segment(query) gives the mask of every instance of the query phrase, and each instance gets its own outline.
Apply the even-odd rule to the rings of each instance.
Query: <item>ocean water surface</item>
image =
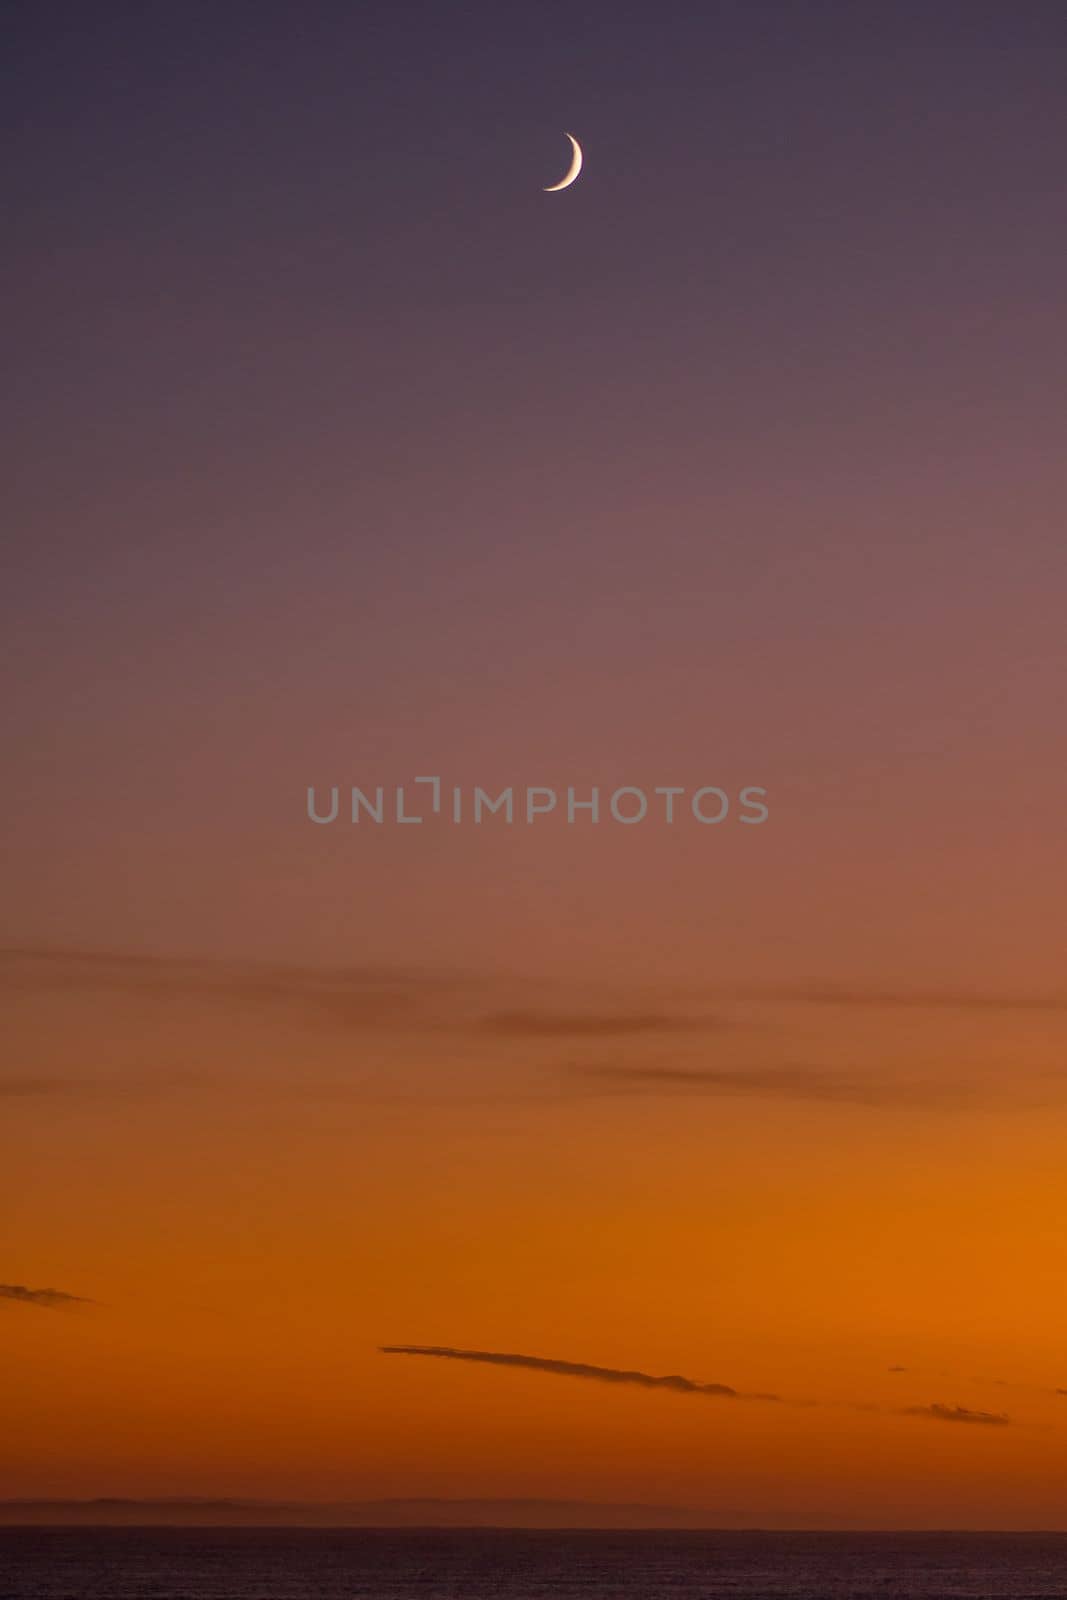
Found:
[[[1067,1535],[634,1532],[469,1530],[51,1528],[0,1528],[0,1600],[356,1600],[630,1600],[721,1600],[725,1597],[793,1597],[797,1600],[962,1600],[1020,1600],[1067,1596]]]

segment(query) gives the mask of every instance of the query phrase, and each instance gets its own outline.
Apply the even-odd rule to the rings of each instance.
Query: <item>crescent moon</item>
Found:
[[[543,192],[556,192],[570,186],[578,177],[581,171],[583,162],[583,154],[580,144],[572,134],[568,133],[565,135],[572,145],[572,158],[570,168],[563,178],[555,184],[547,187]]]

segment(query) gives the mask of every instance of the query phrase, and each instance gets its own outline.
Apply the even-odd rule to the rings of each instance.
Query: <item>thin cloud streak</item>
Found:
[[[626,1012],[593,1014],[575,1013],[571,1014],[533,1011],[513,1011],[492,1014],[483,1019],[482,1029],[495,1034],[526,1039],[578,1037],[622,1037],[720,1029],[728,1025],[721,1018],[657,1013],[632,1013]]]
[[[921,1009],[975,1011],[1067,1011],[1067,993],[1003,993],[982,994],[974,991],[951,989],[853,989],[818,983],[810,983],[793,987],[776,987],[748,986],[739,991],[758,999],[832,1007],[836,1006],[891,1010],[900,1009]]]
[[[0,988],[20,993],[112,992],[150,1000],[191,999],[294,1012],[306,1018],[346,1026],[375,1026],[407,1022],[429,994],[456,987],[456,979],[370,968],[322,968],[148,956],[130,953],[45,949],[10,948],[0,951]]]
[[[96,1303],[86,1297],[72,1294],[52,1288],[33,1289],[20,1284],[0,1284],[0,1298],[27,1305],[48,1309],[59,1309]]]
[[[76,1086],[71,1080],[44,1076],[32,1076],[28,1077],[0,1078],[0,1099],[10,1099],[33,1098],[44,1095],[61,1094]]]
[[[411,1345],[379,1346],[382,1354],[429,1357],[536,1371],[553,1375],[579,1378],[612,1385],[626,1385],[720,1398],[777,1401],[778,1395],[763,1393],[744,1393],[728,1385],[716,1383],[703,1383],[677,1374],[655,1375],[638,1370],[608,1368],[591,1364],[513,1353],[470,1350],[451,1347]]]
[[[935,1107],[974,1103],[975,1091],[955,1081],[914,1081],[876,1073],[848,1075],[806,1065],[741,1068],[694,1068],[663,1066],[570,1065],[568,1072],[591,1087],[599,1085],[603,1092],[680,1094],[688,1092],[725,1097],[763,1098],[867,1106]]]
[[[953,1406],[938,1403],[904,1408],[899,1414],[903,1416],[954,1423],[984,1426],[1002,1427],[1010,1424],[1011,1418],[1006,1414],[970,1409],[959,1405]]]
[[[961,1378],[960,1373],[952,1373],[942,1370],[912,1368],[902,1365],[893,1365],[886,1370],[893,1375],[906,1373],[932,1380],[947,1380],[985,1387],[1007,1388],[1019,1392],[1048,1397],[1067,1397],[1067,1388],[1052,1386],[1014,1378],[1009,1379],[979,1374],[974,1374]]]
[[[1006,1414],[938,1403],[910,1406],[889,1411],[874,1402],[799,1400],[788,1401],[776,1393],[742,1391],[726,1384],[701,1382],[679,1374],[656,1375],[639,1370],[610,1368],[592,1364],[507,1352],[485,1351],[446,1346],[399,1344],[378,1346],[382,1354],[476,1363],[582,1379],[614,1386],[629,1386],[739,1401],[759,1401],[812,1408],[841,1407],[870,1414],[997,1428],[1010,1426],[1012,1419]]]

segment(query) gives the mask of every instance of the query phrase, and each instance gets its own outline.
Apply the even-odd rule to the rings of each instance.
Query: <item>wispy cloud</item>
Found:
[[[0,1099],[32,1098],[53,1094],[60,1094],[72,1087],[70,1080],[44,1076],[18,1076],[16,1077],[0,1077]]]
[[[408,1019],[420,1001],[455,984],[455,980],[372,968],[308,968],[297,966],[155,957],[129,953],[39,949],[9,949],[0,951],[0,987],[10,992],[43,993],[102,991],[155,1000],[196,999],[300,1014],[302,1018],[355,1027],[391,1024]]]
[[[963,1375],[941,1369],[926,1369],[895,1365],[888,1368],[889,1373],[901,1374],[907,1373],[925,1380],[961,1382],[977,1386],[1011,1390],[1035,1396],[1053,1397],[1058,1396],[1067,1397],[1067,1388],[1057,1388],[1053,1386],[1015,1377],[1009,1378],[979,1374]]]
[[[557,1064],[544,1059],[539,1083],[507,1083],[496,1070],[482,1098],[551,1100],[563,1091],[570,1102],[594,1096],[675,1096],[848,1107],[962,1112],[1009,1104],[1017,1109],[1064,1102],[1063,1078],[1051,1071],[1010,1076],[959,1066],[923,1074],[906,1065],[868,1066],[858,1054],[838,1067],[772,1058],[746,1065],[749,1049],[725,1055],[726,1040],[758,1038],[750,1008],[732,1019],[726,998],[757,1000],[768,1006],[787,1001],[833,1006],[1060,1008],[1058,996],[975,996],[959,992],[831,988],[813,983],[795,988],[708,989],[696,998],[650,984],[640,997],[631,991],[494,978],[456,972],[364,966],[320,967],[41,948],[0,949],[0,991],[17,996],[110,995],[156,1007],[213,1006],[252,1024],[428,1038],[470,1053],[471,1071],[485,1075],[489,1050],[529,1070],[532,1057],[568,1050],[571,1059]],[[163,1086],[194,1087],[190,1073],[166,1080],[155,1070],[38,1074],[17,1065],[0,1082],[0,1099],[13,1110],[48,1096],[156,1092]],[[300,1093],[375,1093],[359,1075],[341,1074],[314,1087],[306,1070],[275,1086],[281,1093],[298,1084]],[[442,1097],[454,1105],[456,1092],[449,1086]]]
[[[482,1024],[484,1031],[519,1038],[624,1037],[717,1029],[727,1026],[721,1018],[650,1012],[563,1013],[527,1010],[499,1012],[484,1017]]]
[[[1001,1427],[1009,1425],[1011,1420],[1006,1414],[972,1409],[958,1405],[952,1406],[939,1403],[904,1408],[900,1414],[906,1416],[946,1422],[985,1426]]]
[[[874,1415],[901,1417],[1002,1429],[1013,1422],[1007,1414],[941,1403],[919,1404],[889,1410],[874,1402],[848,1401],[837,1399],[788,1399],[776,1393],[747,1391],[722,1383],[701,1381],[679,1374],[654,1374],[638,1369],[625,1369],[519,1353],[478,1350],[436,1345],[397,1344],[378,1346],[382,1354],[485,1364],[490,1366],[533,1371],[555,1376],[576,1378],[612,1386],[627,1386],[736,1401],[758,1401],[809,1408],[845,1408]]]
[[[604,1093],[699,1094],[710,1096],[760,1098],[874,1106],[923,1106],[956,1105],[975,1098],[974,1091],[953,1080],[914,1080],[875,1071],[848,1074],[806,1065],[739,1067],[689,1067],[662,1065],[571,1064],[567,1073]]]
[[[13,1284],[0,1284],[0,1299],[6,1299],[22,1304],[49,1309],[59,1309],[95,1303],[85,1297],[50,1288],[33,1289],[23,1285]]]
[[[856,988],[814,982],[790,988],[754,988],[748,991],[753,997],[826,1006],[857,1007],[877,1009],[924,1009],[974,1011],[1067,1011],[1067,993],[994,992],[985,994],[966,989],[910,989]]]
[[[381,1353],[480,1363],[501,1367],[525,1369],[554,1375],[584,1379],[611,1385],[626,1385],[720,1398],[777,1401],[778,1395],[764,1393],[745,1393],[725,1384],[700,1382],[681,1375],[654,1375],[639,1370],[619,1369],[578,1362],[521,1354],[460,1349],[453,1347],[410,1345],[379,1346]]]

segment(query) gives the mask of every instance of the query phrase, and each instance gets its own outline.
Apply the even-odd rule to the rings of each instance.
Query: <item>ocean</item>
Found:
[[[722,1600],[732,1597],[793,1597],[797,1600],[959,1600],[1067,1596],[1067,1535],[1013,1534],[900,1534],[521,1531],[474,1529],[386,1530],[0,1527],[0,1600],[361,1600],[618,1600]]]

